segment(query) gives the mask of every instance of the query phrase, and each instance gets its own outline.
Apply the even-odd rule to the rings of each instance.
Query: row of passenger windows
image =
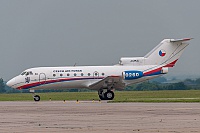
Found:
[[[82,73],[79,75],[76,73],[75,72],[72,76],[84,76],[84,74]],[[94,76],[99,76],[99,74],[98,73],[94,73]],[[89,73],[85,76],[91,76],[93,74]],[[64,76],[62,73],[59,75],[60,77]],[[69,72],[68,74],[67,72],[66,76],[70,76]],[[103,76],[106,74],[102,73],[100,74]],[[57,74],[53,74],[54,78],[56,75]]]

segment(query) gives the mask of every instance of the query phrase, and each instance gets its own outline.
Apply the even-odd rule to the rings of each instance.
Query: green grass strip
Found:
[[[177,90],[179,91],[173,90],[170,90],[166,91],[119,91],[115,91],[115,96],[114,100],[108,102],[200,102],[200,90]],[[51,97],[51,100],[57,101],[60,100],[85,100],[89,101],[90,100],[99,100],[99,98],[97,92],[53,92],[51,93],[40,93],[36,94],[41,96],[41,101],[48,101]],[[33,101],[33,98],[31,93],[16,93],[12,94],[0,94],[0,101]]]

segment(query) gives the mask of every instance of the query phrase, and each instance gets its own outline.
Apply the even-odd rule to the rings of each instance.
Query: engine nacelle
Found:
[[[139,71],[133,71],[135,70],[131,71],[124,71],[122,74],[123,79],[126,80],[131,80],[141,78],[143,76],[143,72]]]
[[[161,70],[161,74],[167,74],[168,72],[168,67],[163,67]]]

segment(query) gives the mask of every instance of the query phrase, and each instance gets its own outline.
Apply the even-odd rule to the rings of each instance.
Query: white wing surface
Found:
[[[93,89],[94,90],[99,90],[100,88],[105,89],[103,88],[107,88],[111,90],[113,88],[118,89],[116,90],[120,90],[124,89],[125,85],[126,84],[122,82],[122,77],[118,76],[109,76],[107,77],[106,77],[103,79],[97,82],[90,85],[89,84],[89,88]]]

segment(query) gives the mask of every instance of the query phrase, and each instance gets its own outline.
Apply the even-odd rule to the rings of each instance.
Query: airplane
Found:
[[[40,89],[54,89],[85,88],[98,91],[99,98],[102,100],[114,100],[114,90],[124,90],[125,87],[134,84],[158,77],[168,73],[168,68],[174,67],[175,64],[179,58],[182,54],[185,48],[190,44],[186,42],[194,38],[184,38],[182,39],[165,39],[159,43],[156,47],[143,57],[122,57],[118,64],[110,66],[74,66],[52,67],[41,67],[31,68],[24,71],[19,75],[13,78],[7,82],[7,86],[20,90],[27,89],[35,95],[33,97],[35,101],[40,101],[40,96],[35,94],[34,91]]]

